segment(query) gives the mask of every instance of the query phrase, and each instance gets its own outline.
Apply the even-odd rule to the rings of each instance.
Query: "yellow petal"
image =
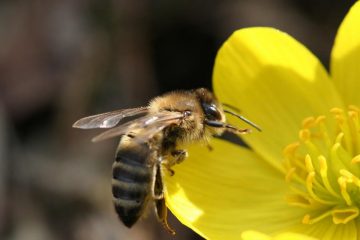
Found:
[[[334,224],[331,218],[326,218],[321,221],[317,223],[308,225],[306,224],[296,226],[288,231],[295,232],[304,234],[324,240],[344,239],[349,240],[357,240],[357,229],[356,225],[354,221],[352,221],[346,224]]]
[[[285,194],[287,190],[283,175],[253,152],[249,150],[215,138],[211,144],[214,148],[212,152],[203,146],[192,146],[189,150],[189,157],[182,163],[174,167],[175,175],[171,177],[165,176],[167,206],[182,223],[191,228],[205,238],[214,239],[239,239],[243,230],[255,229],[265,233],[271,233],[286,229],[301,223],[301,219],[305,213],[303,209],[289,206],[285,200]]]
[[[359,92],[360,86],[360,2],[356,2],[347,15],[341,24],[336,37],[331,57],[331,74],[339,91],[347,104],[360,105],[360,96]]]
[[[287,232],[279,234],[274,237],[271,237],[267,235],[254,231],[245,231],[244,233],[243,231],[242,238],[244,240],[316,240],[317,238],[310,237],[302,234],[294,233]]]
[[[302,45],[288,35],[275,29],[258,27],[239,30],[228,39],[220,49],[216,58],[213,76],[213,81],[215,92],[221,102],[233,105],[240,109],[242,114],[262,127],[263,132],[257,132],[244,136],[244,140],[259,154],[267,160],[274,166],[280,169],[280,162],[283,148],[290,143],[296,141],[300,125],[305,117],[322,114],[326,115],[331,107],[343,105],[327,73],[317,58]]]
[[[241,234],[242,240],[270,240],[273,239],[269,236],[265,234],[254,231],[246,231]]]

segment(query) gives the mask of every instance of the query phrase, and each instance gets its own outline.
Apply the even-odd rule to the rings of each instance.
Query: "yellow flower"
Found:
[[[360,2],[356,2],[341,25],[336,38],[331,57],[331,69],[329,75],[316,57],[298,42],[283,32],[270,28],[250,28],[237,31],[224,44],[217,55],[213,76],[215,92],[221,102],[237,106],[242,110],[242,114],[260,125],[264,129],[262,133],[255,132],[243,138],[250,148],[244,148],[222,140],[214,139],[211,144],[215,150],[210,151],[205,147],[194,146],[189,149],[189,157],[185,162],[174,167],[176,174],[165,179],[167,188],[166,194],[168,207],[180,221],[204,237],[212,239],[257,239],[248,237],[255,232],[243,232],[251,230],[265,234],[262,239],[267,239],[266,235],[279,236],[284,232],[299,233],[322,239],[360,239],[360,124],[359,120],[360,108]],[[230,117],[229,122],[236,123]]]
[[[242,233],[241,238],[244,240],[317,240],[314,238],[310,237],[300,234],[286,232],[284,233],[278,234],[273,237],[257,232],[253,231],[246,231]]]

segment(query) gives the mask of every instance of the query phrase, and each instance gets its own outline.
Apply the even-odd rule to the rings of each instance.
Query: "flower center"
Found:
[[[360,124],[359,120],[360,110],[357,106],[349,106],[347,110],[336,108],[330,110],[332,117],[326,118],[325,116],[311,117],[307,118],[303,121],[302,128],[299,132],[299,141],[288,145],[284,150],[286,174],[286,180],[289,184],[291,192],[286,199],[289,204],[308,209],[302,221],[305,224],[312,224],[326,218],[332,218],[333,223],[338,224],[345,224],[358,217],[360,209]]]

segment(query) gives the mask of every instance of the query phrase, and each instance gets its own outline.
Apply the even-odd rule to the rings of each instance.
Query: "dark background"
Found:
[[[154,96],[173,89],[189,89],[201,86],[211,88],[212,67],[217,50],[225,39],[236,29],[253,26],[272,26],[287,32],[303,43],[320,58],[324,65],[328,67],[330,51],[338,26],[349,8],[356,1],[332,0],[225,0],[221,1],[157,0],[151,1],[111,0],[68,0],[32,1],[2,0],[0,4],[0,239],[25,240],[71,239],[84,240],[103,239],[107,240],[128,239],[171,239],[156,221],[151,210],[146,219],[139,222],[129,231],[118,220],[113,210],[110,191],[111,166],[117,141],[112,140],[94,145],[89,141],[98,131],[79,131],[71,128],[72,123],[79,118],[91,114],[146,104]],[[179,234],[174,239],[202,239],[171,216],[170,221]]]

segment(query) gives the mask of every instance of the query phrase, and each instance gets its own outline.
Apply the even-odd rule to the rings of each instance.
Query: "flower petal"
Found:
[[[250,231],[246,231],[241,234],[242,239],[245,240],[269,240],[273,239],[269,236],[265,234],[259,232],[248,230]]]
[[[360,105],[360,96],[359,92],[360,86],[360,24],[360,2],[358,1],[353,6],[343,21],[338,31],[332,52],[331,59],[331,74],[339,91],[347,104]]]
[[[244,233],[243,231],[242,238],[244,240],[290,240],[288,239],[295,240],[316,240],[316,238],[311,237],[301,234],[287,232],[279,234],[274,237],[273,238],[264,234],[254,231],[245,231]]]
[[[297,228],[297,232],[299,232],[316,237],[323,240],[343,239],[350,240],[357,240],[357,230],[356,225],[354,221],[352,221],[346,224],[334,224],[332,220],[332,219],[327,218],[329,219],[325,219],[318,223],[310,225],[304,225],[300,226]]]
[[[216,59],[213,76],[213,81],[215,92],[221,102],[233,105],[241,109],[243,115],[261,126],[264,132],[246,135],[244,139],[255,151],[267,160],[274,166],[280,169],[280,160],[282,156],[282,149],[288,144],[297,140],[297,136],[301,122],[306,117],[321,114],[327,114],[330,108],[337,106],[342,106],[341,100],[336,91],[325,70],[317,58],[302,45],[288,35],[275,29],[259,27],[239,30],[232,35],[224,44],[219,51]]]
[[[175,175],[171,177],[165,175],[166,195],[166,201],[169,208],[180,221],[194,230],[205,238],[216,239],[239,239],[243,230],[255,229],[265,233],[271,233],[300,224],[302,218],[305,213],[303,209],[289,206],[285,200],[285,193],[287,189],[283,175],[253,152],[244,148],[215,138],[211,144],[214,148],[211,152],[204,146],[192,146],[189,150],[189,158],[182,163],[174,167]]]

